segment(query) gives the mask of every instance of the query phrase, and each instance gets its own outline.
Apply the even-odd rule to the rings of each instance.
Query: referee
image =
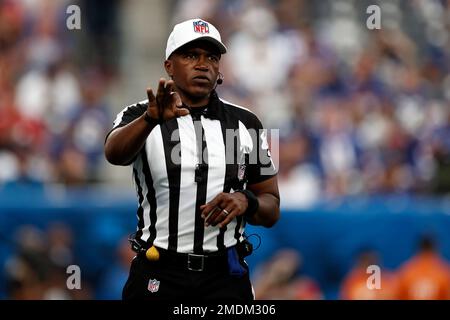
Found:
[[[223,82],[223,76],[219,71],[221,55],[227,51],[218,31],[212,24],[200,19],[192,19],[176,25],[168,38],[164,66],[170,80],[160,78],[156,93],[148,87],[146,100],[125,107],[117,116],[105,142],[105,157],[114,165],[131,165],[138,199],[137,230],[129,240],[137,254],[131,265],[129,277],[123,289],[123,299],[138,299],[159,300],[176,299],[202,301],[219,300],[252,301],[254,297],[245,257],[251,253],[251,246],[244,236],[245,223],[272,227],[279,218],[279,195],[275,168],[271,159],[265,132],[259,119],[249,110],[218,98],[215,87]]]

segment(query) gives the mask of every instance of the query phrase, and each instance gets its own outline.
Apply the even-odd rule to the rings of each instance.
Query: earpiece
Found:
[[[223,74],[219,72],[218,74],[217,85],[221,85],[223,82],[224,78]]]

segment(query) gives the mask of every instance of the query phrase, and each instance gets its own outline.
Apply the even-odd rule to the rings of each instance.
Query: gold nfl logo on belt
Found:
[[[153,293],[157,292],[159,289],[160,281],[159,281],[155,279],[150,279],[148,285],[148,290]]]

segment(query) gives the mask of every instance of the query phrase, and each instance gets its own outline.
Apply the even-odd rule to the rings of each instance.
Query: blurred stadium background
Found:
[[[298,0],[260,1],[232,0],[128,1],[0,0],[0,297],[4,299],[119,299],[132,255],[126,241],[127,235],[135,230],[135,200],[129,168],[112,167],[103,158],[103,140],[115,116],[125,105],[144,99],[146,85],[154,86],[160,76],[165,76],[162,66],[166,39],[173,25],[186,18],[201,17],[218,26],[230,52],[222,58],[223,85],[217,89],[226,99],[248,107],[258,114],[266,127],[280,129],[278,164],[283,217],[273,229],[250,228],[248,234],[258,233],[262,244],[249,259],[257,297],[262,299],[449,298],[450,280],[447,262],[450,258],[450,64],[450,0],[334,0],[314,1]],[[381,266],[382,286],[381,290],[368,290],[366,268],[370,263]],[[73,264],[81,267],[81,290],[66,290],[66,267]],[[366,8],[373,3],[381,7],[381,30],[368,30]],[[81,10],[81,30],[67,30],[67,7],[75,3]],[[416,257],[419,241],[425,236],[435,241],[435,252]],[[258,246],[258,237],[252,236],[250,240]]]

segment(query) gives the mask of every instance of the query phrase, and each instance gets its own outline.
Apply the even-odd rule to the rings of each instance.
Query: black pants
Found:
[[[243,264],[247,271],[246,275],[240,276],[230,275],[226,264],[221,268],[199,271],[192,271],[178,265],[172,265],[158,261],[149,261],[143,256],[139,255],[133,259],[130,269],[129,277],[123,289],[122,296],[123,300],[139,299],[150,300],[177,300],[197,302],[222,301],[232,300],[238,302],[250,302],[254,299],[253,292],[249,277],[248,268],[244,261]]]

